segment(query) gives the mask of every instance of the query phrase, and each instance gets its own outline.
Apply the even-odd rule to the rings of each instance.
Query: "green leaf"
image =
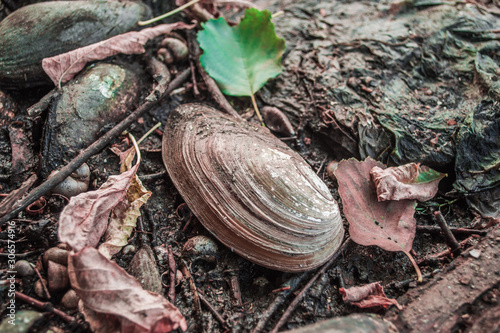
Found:
[[[268,79],[275,77],[282,72],[281,58],[285,49],[285,41],[276,36],[273,23],[271,21],[271,13],[266,10],[260,11],[254,8],[250,8],[245,11],[245,16],[237,26],[230,27],[223,17],[202,23],[203,30],[198,32],[197,39],[204,52],[200,58],[200,62],[207,72],[218,84],[224,94],[235,96],[251,96],[265,84]]]
[[[417,176],[414,181],[414,183],[429,183],[437,180],[441,180],[443,178],[447,176],[447,174],[441,173],[430,168],[425,166],[420,166],[419,168],[419,172]]]

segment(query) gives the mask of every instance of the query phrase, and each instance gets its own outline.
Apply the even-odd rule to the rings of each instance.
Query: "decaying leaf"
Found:
[[[387,298],[382,287],[379,282],[375,282],[367,285],[357,287],[347,288],[340,288],[339,291],[342,295],[344,301],[348,302],[353,305],[363,308],[382,307],[386,309],[391,305],[395,305],[398,309],[402,310],[402,308],[396,300]]]
[[[34,174],[24,182],[21,185],[18,189],[12,191],[1,201],[0,206],[0,217],[6,214],[15,208],[18,202],[27,192],[36,181],[39,178]]]
[[[87,323],[89,323],[92,332],[97,333],[120,333],[120,325],[119,320],[110,316],[96,312],[86,306],[82,300],[79,300],[78,307],[79,312],[83,314]]]
[[[173,30],[178,29],[191,29],[195,27],[195,23],[191,25],[181,22],[159,25],[151,28],[147,28],[140,31],[134,31],[118,35],[100,42],[93,44],[52,57],[43,59],[42,66],[44,70],[56,86],[61,82],[66,82],[72,79],[77,73],[83,69],[88,62],[105,59],[107,57],[121,53],[128,54],[141,54],[145,52],[144,46],[147,41],[160,35],[169,33]]]
[[[131,183],[126,196],[126,200],[122,200],[113,208],[107,229],[105,235],[105,241],[99,247],[99,252],[109,259],[128,243],[128,239],[136,226],[137,218],[141,215],[140,211],[140,207],[146,203],[152,193],[145,188],[137,175],[134,175],[131,179]],[[124,159],[121,170],[123,172],[131,168],[130,164],[135,155],[133,150],[127,150],[128,153]]]
[[[121,332],[169,332],[180,327],[183,331],[188,328],[185,319],[176,307],[169,302],[161,295],[144,290],[136,279],[129,275],[115,263],[110,261],[93,248],[87,247],[82,250],[70,256],[68,262],[68,272],[72,286],[86,307],[101,314],[105,314],[120,321]]]
[[[378,201],[375,187],[370,178],[370,171],[375,167],[383,168],[382,164],[369,157],[364,161],[360,162],[353,158],[340,162],[335,173],[339,187],[339,193],[342,199],[344,214],[349,223],[349,233],[352,240],[361,245],[369,246],[376,245],[387,251],[402,251],[408,256],[417,272],[419,282],[422,278],[420,271],[414,260],[409,253],[411,249],[416,229],[416,222],[413,216],[416,204],[415,200],[385,201]]]
[[[392,200],[415,199],[422,202],[429,200],[435,196],[438,190],[439,181],[447,175],[438,172],[426,166],[422,166],[417,163],[410,163],[405,165],[383,169],[377,166],[369,172],[376,186],[378,199],[380,201]]]
[[[145,204],[151,195],[151,192],[144,187],[136,175],[131,179],[131,183],[126,196],[126,200],[122,200],[113,208],[107,229],[105,235],[105,241],[99,246],[99,250],[105,257],[110,258],[115,254],[120,251],[123,246],[127,245],[128,241],[134,227],[136,227],[137,218],[141,215],[140,211],[140,207]]]
[[[353,241],[364,246],[376,245],[388,251],[410,251],[416,230],[416,222],[413,217],[415,205],[415,201],[409,200],[378,202],[374,185],[370,182],[370,170],[376,167],[383,167],[383,165],[368,157],[363,163],[353,159],[341,161],[335,173],[339,186],[339,193],[342,199],[344,213],[349,223],[349,233]]]
[[[108,220],[111,210],[126,197],[131,181],[135,175],[139,165],[138,162],[133,168],[119,175],[111,176],[98,190],[86,192],[71,198],[69,203],[63,210],[60,215],[58,232],[60,241],[68,244],[75,251],[79,251],[88,246],[96,247],[100,239],[104,233],[108,225]]]

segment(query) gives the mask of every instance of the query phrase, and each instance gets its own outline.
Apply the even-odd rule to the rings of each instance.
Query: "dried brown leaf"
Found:
[[[104,233],[108,225],[108,220],[111,210],[120,202],[125,199],[133,177],[134,177],[140,163],[138,163],[129,170],[119,175],[112,176],[96,191],[85,192],[77,196],[71,198],[69,203],[63,210],[60,215],[59,222],[59,237],[60,241],[68,244],[75,251],[79,251],[88,246],[96,247],[100,239]]]
[[[19,201],[28,191],[36,181],[38,178],[35,173],[22,183],[18,189],[12,191],[4,198],[0,204],[0,217],[8,213],[15,208],[16,208]]]
[[[183,331],[188,328],[185,319],[177,308],[160,295],[144,290],[136,279],[129,275],[115,263],[108,260],[95,249],[87,247],[77,253],[70,255],[68,263],[68,272],[72,286],[86,307],[98,313],[107,315],[119,319],[121,326],[121,332],[169,332],[180,327]]]
[[[122,247],[126,245],[133,230],[136,226],[137,219],[141,214],[139,208],[147,202],[152,193],[145,188],[136,174],[131,180],[131,184],[127,192],[126,200],[122,200],[113,208],[111,216],[105,235],[105,241],[99,246],[99,250],[105,257],[110,258],[115,254],[120,251]]]
[[[370,170],[377,166],[383,169],[383,165],[368,157],[363,163],[353,159],[341,161],[335,173],[339,186],[339,193],[342,199],[344,213],[349,223],[349,232],[352,240],[359,244],[367,246],[376,245],[388,251],[402,251],[407,253],[411,250],[416,228],[416,222],[413,216],[416,203],[411,200],[389,201],[378,202],[375,186],[370,180]]]
[[[446,174],[439,173],[428,167],[415,163],[410,163],[405,165],[383,169],[379,167],[375,167],[369,172],[377,188],[378,201],[392,200],[415,199],[421,201],[425,201],[429,200],[435,196],[438,190],[438,186],[439,182]]]
[[[367,285],[357,287],[347,288],[340,288],[339,291],[342,294],[343,300],[359,307],[363,308],[382,307],[386,309],[391,305],[395,305],[398,309],[402,310],[402,308],[396,300],[387,298],[382,287],[379,282],[375,282]]]
[[[183,22],[175,22],[177,23],[159,25],[151,28],[147,28],[140,31],[133,31],[118,35],[103,41],[80,48],[52,57],[43,59],[42,66],[47,75],[51,78],[55,85],[59,85],[60,82],[66,82],[70,80],[79,72],[83,69],[88,62],[105,59],[107,57],[121,53],[128,54],[141,54],[145,52],[144,46],[147,41],[160,35],[169,33],[173,30],[178,29],[191,29],[195,27],[195,23],[190,25]]]

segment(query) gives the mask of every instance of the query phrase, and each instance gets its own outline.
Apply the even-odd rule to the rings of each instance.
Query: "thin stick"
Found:
[[[159,122],[149,130],[137,141],[137,145],[139,145],[153,132],[158,128],[160,127],[162,123],[160,122]]]
[[[287,281],[283,286],[283,288],[287,287],[287,286],[291,288],[284,290],[281,294],[280,292],[271,304],[268,307],[260,316],[260,320],[256,326],[251,333],[259,333],[264,330],[266,324],[269,319],[290,294],[294,292],[299,286],[308,276],[307,272],[303,273]]]
[[[265,126],[264,122],[257,105],[254,94],[252,94],[250,95],[252,102],[253,106],[257,116],[262,126]]]
[[[193,296],[194,305],[195,307],[195,311],[200,319],[202,318],[202,314],[201,309],[199,297],[196,287],[194,283],[194,280],[185,262],[181,259],[180,261],[181,265],[181,268],[182,272],[187,279]]]
[[[241,307],[243,303],[242,300],[241,292],[238,275],[233,273],[230,278],[230,284],[233,296],[233,306],[237,307]]]
[[[346,248],[349,243],[350,238],[345,240],[345,241],[339,249],[326,264],[323,265],[318,271],[302,289],[292,302],[290,304],[276,325],[270,333],[276,333],[287,320],[288,318],[306,295],[309,289],[320,276],[325,273],[328,268],[335,262],[338,257]]]
[[[451,231],[449,226],[441,212],[438,210],[433,214],[440,228],[441,228],[447,244],[450,247],[451,253],[456,254],[460,254],[461,250],[461,248],[459,244]]]
[[[52,177],[48,179],[43,183],[34,189],[24,198],[18,203],[17,207],[8,213],[1,216],[0,225],[1,226],[14,217],[28,206],[65,179],[92,156],[98,153],[103,149],[108,146],[111,141],[118,136],[146,112],[156,105],[160,99],[153,101],[147,101],[113,128],[96,141],[77,156],[68,164]],[[172,81],[162,97],[167,95],[173,90],[179,87],[182,83],[186,81],[190,74],[189,68],[182,72]]]
[[[68,315],[62,311],[58,309],[54,308],[53,304],[46,302],[42,302],[15,290],[15,297],[20,300],[26,303],[31,305],[37,309],[53,313],[60,317],[62,320],[69,323],[76,322],[76,319],[73,317]]]
[[[451,232],[455,235],[471,235],[475,234],[477,235],[484,236],[488,234],[488,230],[478,230],[474,229],[460,228],[450,227]],[[422,232],[427,232],[433,234],[441,234],[442,230],[439,226],[435,226],[417,225],[417,231]]]
[[[228,329],[230,327],[229,326],[219,313],[217,311],[213,305],[204,297],[200,290],[198,290],[198,295],[201,301],[221,324],[224,328]]]
[[[36,103],[27,109],[27,114],[31,117],[35,117],[39,116],[47,109],[49,105],[60,93],[61,92],[57,89],[59,88],[54,88],[48,93],[44,96]]]
[[[167,250],[168,248],[168,258],[170,274],[170,284],[168,294],[168,296],[172,304],[174,304],[175,298],[175,294],[176,276],[177,268],[173,253],[172,245],[168,245]]]
[[[48,299],[50,300],[51,299],[51,295],[46,285],[46,283],[42,277],[40,272],[39,271],[36,266],[30,263],[30,265],[34,270],[39,278],[41,284],[44,292],[47,298]]]
[[[168,174],[166,171],[162,171],[162,172],[151,174],[143,175],[139,176],[139,179],[143,182],[145,182],[153,180],[165,178]]]
[[[159,21],[177,13],[190,6],[197,3],[198,2],[202,0],[193,0],[171,11],[159,16],[146,21],[139,21],[138,24],[140,26],[148,25],[155,22]]]
[[[409,252],[403,251],[402,252],[406,254],[413,266],[416,272],[417,276],[417,281],[422,284],[423,280],[422,274],[419,268],[417,263],[413,257]]]

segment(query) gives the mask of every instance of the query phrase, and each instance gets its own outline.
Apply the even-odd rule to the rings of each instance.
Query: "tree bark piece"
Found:
[[[500,226],[496,226],[477,246],[467,250],[451,264],[449,268],[435,277],[432,281],[407,293],[403,298],[398,300],[402,304],[407,304],[402,312],[391,310],[385,317],[393,322],[402,332],[444,332],[459,331],[463,326],[478,325],[482,315],[490,312],[497,303],[486,301],[491,293],[498,293],[498,287],[500,283]],[[500,323],[500,317],[495,317],[497,328]]]

